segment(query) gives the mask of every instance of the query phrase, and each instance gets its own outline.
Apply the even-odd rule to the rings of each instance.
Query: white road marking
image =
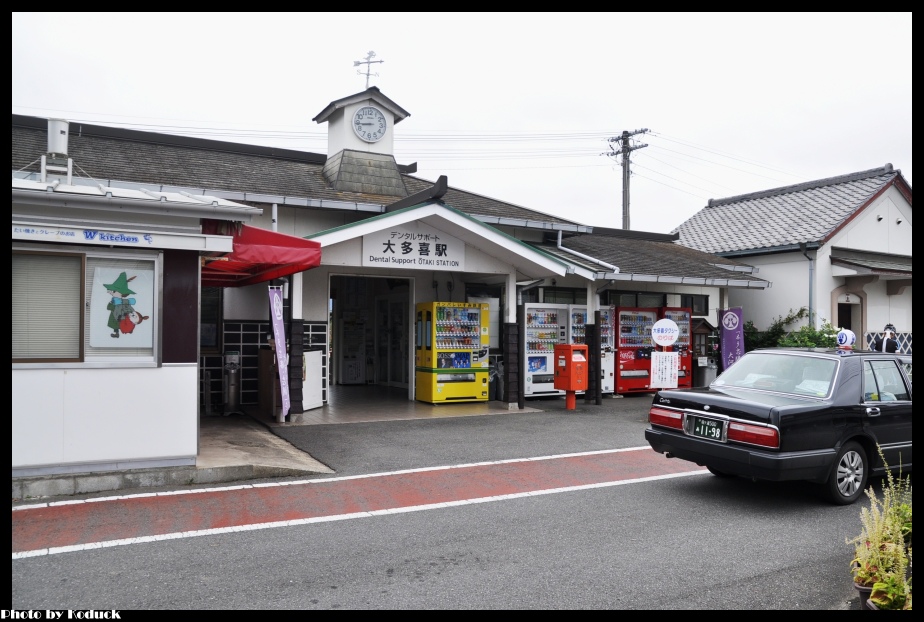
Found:
[[[426,504],[388,509],[292,520],[270,522],[236,526],[122,539],[32,550],[12,554],[12,560],[41,556],[136,544],[231,533],[307,525],[312,524],[447,508],[471,504],[510,500],[519,498],[570,492],[697,475],[706,474],[707,470],[695,471],[560,488],[469,499],[432,504]],[[420,469],[401,473],[428,471],[437,469]],[[489,463],[494,464],[524,461],[523,460]],[[363,476],[340,478],[341,479],[356,479]],[[585,455],[589,454],[569,454],[568,456]],[[331,480],[316,480],[323,483]],[[313,479],[303,483],[313,483]],[[381,475],[389,475],[394,473],[384,473]]]

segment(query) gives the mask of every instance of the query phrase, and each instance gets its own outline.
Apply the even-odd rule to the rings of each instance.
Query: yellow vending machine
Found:
[[[432,403],[478,401],[487,401],[489,393],[489,305],[485,303],[428,302],[416,304],[415,361],[415,398],[420,401]]]

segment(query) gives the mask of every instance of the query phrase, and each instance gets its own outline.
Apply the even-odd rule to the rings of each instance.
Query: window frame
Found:
[[[80,318],[79,360],[74,358],[42,358],[12,359],[12,369],[95,368],[145,368],[160,367],[162,363],[162,349],[161,345],[163,280],[163,251],[159,249],[140,251],[118,247],[32,245],[28,243],[13,243],[12,254],[81,256],[81,276],[79,308]],[[88,315],[87,310],[89,302],[86,297],[87,284],[92,275],[88,273],[88,259],[123,259],[127,261],[150,262],[153,273],[153,298],[151,312],[156,314],[152,321],[152,338],[151,353],[142,355],[132,354],[124,356],[88,355],[86,348]]]
[[[79,321],[77,339],[77,357],[16,358],[11,355],[12,365],[33,364],[66,363],[83,363],[85,355],[85,335],[86,315],[85,311],[86,305],[81,302],[84,296],[86,277],[86,270],[87,258],[85,253],[75,252],[55,252],[32,248],[19,248],[13,246],[12,255],[23,255],[53,257],[66,257],[77,258],[80,263],[80,284],[77,290],[78,297],[75,303],[78,307]]]
[[[692,316],[709,317],[709,295],[705,294],[681,294],[681,307],[690,308]]]

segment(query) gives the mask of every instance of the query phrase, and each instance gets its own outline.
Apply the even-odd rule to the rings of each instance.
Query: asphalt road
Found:
[[[311,479],[336,486],[365,480],[365,492],[345,497],[351,503],[363,495],[387,496],[386,480],[414,499],[397,511],[353,513],[314,521],[296,520],[268,528],[210,531],[162,539],[19,558],[12,560],[12,608],[25,609],[685,609],[858,609],[849,573],[850,549],[845,540],[859,531],[859,505],[838,508],[822,501],[815,486],[798,483],[778,484],[720,479],[704,473],[670,477],[680,464],[648,451],[610,452],[644,445],[645,414],[651,398],[630,397],[566,410],[562,399],[529,403],[546,412],[360,424],[290,427],[276,432],[336,471]],[[177,518],[176,506],[145,501],[143,511],[130,514],[114,502],[93,501],[94,518],[82,528],[85,543],[121,522],[139,534]],[[483,488],[492,477],[506,494],[489,495],[489,502],[430,505],[414,477],[433,477],[452,470],[458,489]],[[607,451],[599,456],[646,456],[661,477],[627,478],[628,468],[620,463],[595,464],[594,471],[613,471],[606,486],[574,486],[587,468],[565,456]],[[247,515],[273,516],[272,502],[251,497],[236,507],[229,491],[178,495],[184,498],[217,498],[227,526]],[[316,509],[322,505],[293,480],[266,484],[288,483],[295,497],[286,502]],[[66,513],[36,531],[58,536],[77,524],[75,510],[69,521]],[[511,468],[525,464],[532,468],[528,487]],[[535,465],[560,465],[553,477]],[[438,468],[479,463],[479,470]],[[205,512],[205,503],[185,502],[197,512]],[[472,473],[469,483],[458,474]]]

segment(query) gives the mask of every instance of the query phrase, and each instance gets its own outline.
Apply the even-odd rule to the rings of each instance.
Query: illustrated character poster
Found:
[[[90,300],[90,346],[96,348],[153,348],[154,274],[154,270],[124,270],[117,268],[106,268],[98,267],[94,271]]]

